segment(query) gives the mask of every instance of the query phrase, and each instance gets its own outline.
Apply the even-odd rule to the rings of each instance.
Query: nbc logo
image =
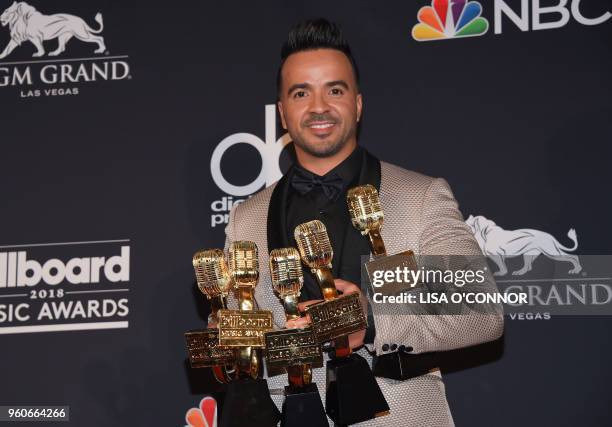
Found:
[[[217,401],[211,396],[205,396],[200,402],[198,407],[189,409],[186,414],[185,419],[188,424],[184,427],[218,427]]]
[[[479,36],[485,34],[488,30],[489,24],[486,18],[481,17],[482,11],[482,7],[480,3],[476,1],[458,0],[433,0],[431,6],[422,7],[419,11],[417,16],[419,21],[412,29],[412,35],[415,40],[422,41]]]

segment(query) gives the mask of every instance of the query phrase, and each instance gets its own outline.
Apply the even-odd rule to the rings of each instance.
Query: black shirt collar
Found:
[[[343,179],[345,190],[348,186],[356,185],[360,175],[362,165],[363,153],[363,148],[357,145],[348,157],[335,167],[324,175],[320,176],[307,170],[300,165],[299,162],[295,164],[295,168],[300,170],[307,174],[309,174],[323,178],[331,175],[335,173]]]

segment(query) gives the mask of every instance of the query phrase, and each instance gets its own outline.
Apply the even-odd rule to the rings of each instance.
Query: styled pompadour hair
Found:
[[[347,41],[343,36],[342,29],[337,23],[331,22],[323,18],[319,18],[300,22],[291,29],[286,40],[282,46],[281,51],[281,62],[278,69],[277,78],[277,90],[280,94],[281,78],[281,74],[282,68],[287,58],[292,54],[299,52],[320,49],[332,49],[337,50],[345,54],[351,63],[357,84],[359,88],[359,74],[357,65],[352,55],[350,47]]]

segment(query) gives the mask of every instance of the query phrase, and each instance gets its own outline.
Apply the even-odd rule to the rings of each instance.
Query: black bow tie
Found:
[[[300,168],[296,168],[291,179],[291,184],[293,188],[303,195],[309,192],[316,186],[320,186],[326,197],[331,200],[335,200],[343,190],[344,186],[344,182],[340,176],[335,172],[321,177]]]

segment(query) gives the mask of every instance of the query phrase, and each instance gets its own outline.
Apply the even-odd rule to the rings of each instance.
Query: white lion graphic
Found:
[[[84,42],[97,43],[98,47],[94,53],[103,53],[106,49],[103,37],[96,35],[101,33],[103,29],[102,15],[98,13],[95,18],[100,27],[96,30],[92,29],[84,20],[74,15],[66,14],[43,15],[34,8],[25,2],[14,3],[4,11],[0,17],[0,25],[9,26],[11,39],[0,55],[0,59],[4,58],[25,41],[30,41],[38,50],[32,55],[39,58],[45,54],[43,44],[44,40],[58,39],[58,47],[48,55],[55,56],[63,52],[67,43],[73,36]]]
[[[568,274],[578,274],[582,269],[578,256],[566,253],[576,250],[578,246],[576,231],[571,228],[567,235],[573,242],[574,246],[570,248],[562,245],[551,235],[541,231],[530,229],[505,230],[498,226],[492,221],[482,216],[471,216],[465,221],[470,227],[484,255],[488,256],[499,267],[499,271],[493,274],[499,277],[508,273],[505,258],[519,256],[523,256],[524,266],[511,274],[515,275],[522,275],[531,270],[533,262],[541,253],[556,261],[570,262],[573,266]]]

